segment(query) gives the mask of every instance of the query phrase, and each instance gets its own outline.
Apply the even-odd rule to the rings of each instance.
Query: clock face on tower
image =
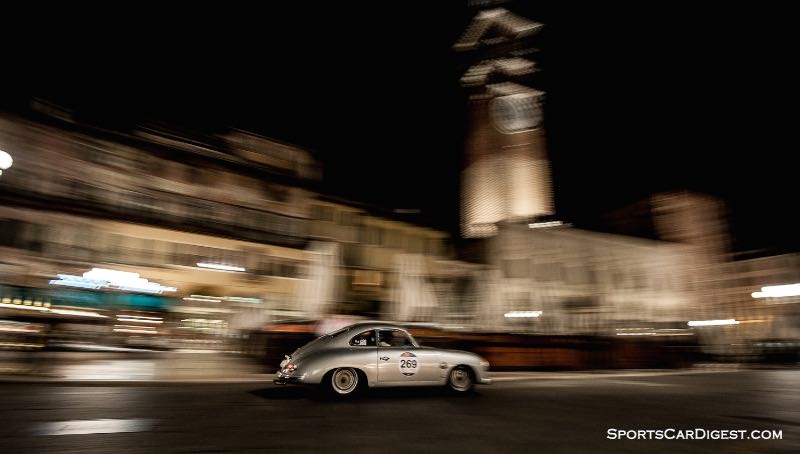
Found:
[[[542,114],[538,96],[527,93],[520,93],[509,95],[496,97],[491,100],[489,104],[489,114],[492,121],[496,128],[501,132],[507,134],[521,132],[537,128],[541,124],[542,118]]]

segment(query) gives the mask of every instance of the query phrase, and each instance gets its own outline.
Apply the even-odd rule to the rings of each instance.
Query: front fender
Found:
[[[475,375],[475,382],[478,384],[491,384],[491,380],[489,377],[488,367],[481,363],[485,361],[478,355],[468,352],[448,350],[448,351],[443,352],[443,358],[448,365],[447,371],[448,375],[450,371],[457,366],[462,365],[470,367]]]

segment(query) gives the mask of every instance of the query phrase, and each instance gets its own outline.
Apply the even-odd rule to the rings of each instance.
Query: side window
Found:
[[[352,338],[350,342],[350,346],[376,346],[375,335],[375,330],[370,330],[361,333]]]
[[[383,347],[413,347],[414,345],[410,337],[405,332],[397,330],[381,330],[379,336],[378,346]]]

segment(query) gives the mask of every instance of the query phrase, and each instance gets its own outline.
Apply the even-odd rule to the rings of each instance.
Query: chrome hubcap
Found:
[[[469,388],[471,384],[471,379],[469,374],[466,370],[460,369],[454,369],[450,375],[450,380],[451,386],[455,389],[460,391],[465,390]]]
[[[345,394],[353,391],[357,384],[358,378],[355,372],[351,369],[342,369],[335,372],[332,378],[334,388],[338,393]]]

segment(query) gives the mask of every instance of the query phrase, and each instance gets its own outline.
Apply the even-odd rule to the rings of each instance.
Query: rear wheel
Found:
[[[453,392],[459,394],[465,394],[473,390],[474,382],[472,371],[467,366],[457,366],[450,371],[448,378],[448,388]]]
[[[341,368],[335,370],[330,376],[329,383],[330,389],[333,393],[344,396],[345,395],[352,395],[358,389],[359,381],[359,375],[355,369],[351,368]]]

